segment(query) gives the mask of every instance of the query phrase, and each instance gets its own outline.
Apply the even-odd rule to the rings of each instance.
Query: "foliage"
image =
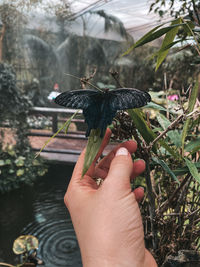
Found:
[[[146,245],[150,249],[157,259],[160,266],[168,255],[176,255],[178,251],[183,249],[194,250],[199,250],[200,246],[199,229],[199,219],[200,214],[199,210],[200,200],[199,196],[200,182],[200,153],[200,142],[199,138],[200,130],[200,106],[198,98],[200,87],[199,60],[200,50],[199,21],[197,17],[195,19],[196,5],[196,1],[181,1],[183,5],[178,14],[172,10],[171,14],[177,17],[171,21],[169,25],[161,24],[156,27],[147,33],[127,50],[124,55],[130,54],[134,49],[163,36],[162,44],[158,51],[154,53],[152,57],[156,58],[155,70],[164,71],[164,90],[157,93],[151,92],[153,102],[146,106],[149,113],[148,120],[148,124],[145,120],[144,114],[140,111],[129,111],[133,124],[136,129],[132,133],[138,144],[139,149],[138,156],[144,159],[146,163],[145,179],[140,178],[140,182],[147,187],[147,197],[141,206],[145,228],[145,233]],[[154,2],[151,8],[160,3],[162,8],[166,1],[158,1]],[[184,17],[179,16],[185,9],[187,12]],[[176,100],[172,100],[172,95],[176,95]],[[193,17],[187,16],[189,12],[193,14]],[[170,1],[173,7],[174,1]],[[157,90],[162,86],[158,85]],[[189,72],[184,71],[189,68]],[[156,103],[163,106],[155,105]],[[187,48],[186,52],[183,50]]]
[[[169,13],[172,17],[177,17],[182,16],[189,15],[191,20],[196,20],[198,16],[199,15],[197,15],[196,19],[194,15],[198,12],[199,5],[199,1],[197,0],[177,0],[179,1],[171,0],[168,1],[164,0],[154,0],[152,4],[150,6],[150,12],[153,11],[156,13],[157,13],[162,17],[164,17],[164,15]],[[178,5],[177,4],[176,6],[177,2],[179,2]]]
[[[34,159],[34,154],[28,146],[22,156],[22,152],[15,149],[17,148],[13,146],[9,146],[5,149],[0,148],[0,193],[4,193],[20,187],[25,184],[28,185],[32,185],[39,176],[43,176],[47,170],[44,164],[40,161],[42,160]]]
[[[16,135],[16,146],[9,146],[3,149],[4,137],[3,133],[1,133],[0,160],[0,192],[6,192],[13,189],[18,187],[22,184],[32,184],[35,179],[40,175],[44,174],[46,169],[40,160],[33,162],[34,154],[31,150],[28,142],[27,133],[28,132],[27,115],[30,108],[32,106],[28,99],[24,96],[22,94],[19,89],[16,85],[16,77],[14,72],[12,68],[6,64],[0,63],[0,92],[1,96],[0,101],[0,106],[1,112],[0,117],[1,127],[5,127],[6,125],[13,129]]]
[[[13,125],[17,124],[16,119],[21,114],[27,114],[28,111],[31,105],[31,103],[20,91],[18,87],[17,89],[16,82],[16,76],[11,66],[10,66],[6,64],[0,63],[0,92],[1,96],[0,101],[0,108],[1,112],[0,115],[0,120],[1,122],[6,120],[6,119],[10,120]]]

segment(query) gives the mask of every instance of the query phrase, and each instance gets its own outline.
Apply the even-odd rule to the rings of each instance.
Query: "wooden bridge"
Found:
[[[45,159],[50,160],[68,163],[74,163],[77,161],[78,157],[83,149],[87,143],[87,139],[85,135],[86,126],[83,118],[82,111],[78,111],[77,117],[71,120],[71,125],[66,134],[64,131],[60,131],[45,147],[42,151],[40,155]],[[29,120],[34,120],[33,127],[30,126],[29,137],[30,143],[32,147],[35,151],[40,151],[40,150],[51,136],[53,136],[58,130],[77,110],[60,108],[33,107],[30,112]],[[44,123],[49,125],[45,126],[43,125],[36,128],[35,126],[39,120],[43,120]],[[112,149],[113,145],[109,145],[104,152],[107,153]]]

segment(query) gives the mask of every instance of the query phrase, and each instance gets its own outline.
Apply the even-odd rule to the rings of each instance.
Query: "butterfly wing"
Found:
[[[151,101],[151,97],[147,92],[138,90],[139,89],[131,88],[120,88],[109,92],[110,96],[110,105],[112,110],[123,110],[127,109],[138,108],[144,106],[149,102]]]
[[[55,103],[68,108],[81,109],[87,109],[93,102],[93,100],[91,96],[98,94],[98,91],[90,89],[79,89],[81,90],[76,90],[64,92],[59,95],[55,98]]]

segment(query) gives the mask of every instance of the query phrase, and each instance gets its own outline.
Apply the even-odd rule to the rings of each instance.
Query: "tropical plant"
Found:
[[[34,154],[30,147],[27,136],[28,130],[27,118],[28,112],[31,106],[31,102],[24,96],[21,93],[19,89],[16,85],[16,77],[14,72],[11,66],[1,63],[0,64],[0,92],[1,96],[0,103],[1,114],[0,115],[1,128],[0,161],[0,191],[1,193],[9,191],[13,189],[17,188],[23,184],[32,184],[35,179],[46,172],[46,167],[42,164],[41,160],[34,161]],[[7,132],[5,126],[12,128],[12,133],[15,137],[16,145],[11,145],[5,146],[4,139],[6,132]]]
[[[183,249],[194,250],[199,250],[200,245],[199,230],[199,210],[200,198],[199,200],[200,166],[199,158],[200,144],[199,136],[200,130],[200,107],[198,99],[198,94],[200,81],[197,60],[200,54],[199,33],[199,24],[194,22],[186,13],[184,17],[178,16],[171,21],[169,25],[161,24],[157,26],[146,34],[129,48],[124,54],[128,54],[134,49],[150,42],[162,36],[164,36],[160,49],[152,55],[156,58],[156,64],[155,69],[158,70],[161,65],[168,63],[172,73],[178,73],[175,66],[170,65],[170,56],[175,57],[180,50],[182,54],[184,48],[192,47],[187,57],[191,57],[190,62],[193,66],[191,69],[190,80],[186,78],[181,88],[177,87],[175,91],[169,88],[165,74],[164,76],[164,92],[151,93],[153,102],[147,105],[149,114],[148,123],[144,120],[144,114],[140,111],[129,111],[133,124],[137,130],[132,132],[132,134],[138,142],[139,148],[139,156],[145,160],[147,165],[145,173],[146,178],[147,198],[141,207],[145,226],[146,245],[150,248],[157,259],[159,266],[163,263],[165,259],[168,255],[176,255],[178,251]],[[190,8],[193,7],[193,15],[195,12],[195,1],[182,1],[185,3],[190,3]],[[155,103],[162,103],[162,106],[155,105]],[[188,42],[183,44],[183,40]]]

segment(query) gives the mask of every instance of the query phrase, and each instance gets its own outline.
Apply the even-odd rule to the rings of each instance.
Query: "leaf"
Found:
[[[180,26],[184,24],[181,24],[171,25],[158,30],[156,30],[165,24],[160,24],[162,25],[157,26],[150,31],[146,34],[134,44],[124,53],[123,52],[122,56],[129,54],[134,48],[141,46],[154,40],[157,39],[168,32],[172,29]]]
[[[179,25],[179,26],[176,26],[166,33],[165,37],[162,43],[160,50],[159,49],[158,54],[156,66],[156,72],[157,70],[166,57],[169,51],[170,47],[170,44],[171,46],[175,37],[178,32],[178,31],[181,22],[181,18],[179,18],[175,20],[171,23],[171,26],[178,25]],[[166,47],[169,46],[169,47],[167,50]]]
[[[155,157],[152,157],[152,160],[156,163],[160,165],[176,182],[180,183],[176,176],[166,163],[166,162]]]
[[[24,173],[24,169],[18,169],[16,173],[17,176],[22,176]]]
[[[162,106],[152,102],[148,103],[145,107],[146,108],[150,108],[163,111],[167,111],[166,108],[165,108]]]
[[[182,42],[182,40],[180,39],[178,40],[173,42],[169,44],[164,47],[163,47],[158,51],[157,51],[151,55],[149,57],[150,60],[154,59],[154,57],[158,56],[160,53],[170,49],[171,48],[175,45],[180,42]]]
[[[16,166],[23,166],[24,164],[25,157],[20,156],[20,157],[17,158],[14,162]]]
[[[5,162],[6,165],[10,165],[11,164],[11,160],[10,159],[6,159]]]
[[[185,158],[185,161],[188,168],[191,174],[195,180],[199,183],[200,183],[200,173],[199,173],[197,168],[193,162]]]
[[[193,140],[188,143],[185,147],[185,151],[190,152],[194,151],[194,149],[195,151],[197,147],[199,149],[196,151],[200,150],[200,138],[195,139],[197,140]]]
[[[36,153],[35,158],[37,158],[40,154],[42,151],[53,138],[56,137],[57,134],[66,127],[65,133],[67,133],[69,126],[72,120],[77,114],[79,111],[78,109],[65,123],[61,126],[57,132],[46,141],[38,153]]]
[[[188,36],[192,36],[192,34],[191,29],[192,31],[195,27],[194,23],[191,21],[187,21],[185,25],[183,25],[184,30],[187,34]]]
[[[167,135],[175,146],[177,147],[181,147],[181,136],[178,131],[179,130],[171,130],[167,132]],[[171,123],[164,115],[160,114],[158,114],[157,117],[157,119],[159,123],[162,127],[165,130]]]
[[[82,178],[85,175],[95,158],[98,152],[100,147],[103,140],[103,137],[100,137],[100,133],[101,133],[100,129],[92,129],[89,136],[87,145],[86,150],[85,156],[83,169],[82,174]]]
[[[4,160],[0,160],[0,166],[2,166],[6,165]]]
[[[184,174],[188,173],[188,168],[187,166],[180,168],[179,168],[175,170],[172,171],[174,172],[176,176],[184,175]],[[196,168],[200,169],[200,162],[197,162],[193,164],[197,167]]]
[[[199,86],[198,80],[197,80],[194,87],[193,88],[191,92],[190,99],[189,97],[188,110],[188,114],[192,112],[194,108],[196,101],[196,100],[198,93],[198,84]],[[192,119],[188,118],[187,119],[184,125],[182,133],[182,137],[181,141],[182,145],[182,153],[184,153],[185,140],[189,129],[189,124],[191,120]]]
[[[143,117],[143,113],[142,113],[141,109],[129,109],[128,112],[136,127],[146,142],[149,144],[157,137],[156,135],[146,122]],[[174,157],[179,160],[181,160],[181,158],[180,154],[175,152],[174,150],[169,147],[163,139],[160,139],[158,142]],[[154,153],[157,153],[157,145],[155,144],[152,149]]]
[[[147,143],[148,144],[153,141],[156,137],[155,133],[151,130],[146,122],[143,117],[143,113],[142,113],[141,109],[129,109],[128,112],[136,127],[144,139]],[[156,144],[153,148],[154,153],[156,153],[157,147],[156,149]]]

